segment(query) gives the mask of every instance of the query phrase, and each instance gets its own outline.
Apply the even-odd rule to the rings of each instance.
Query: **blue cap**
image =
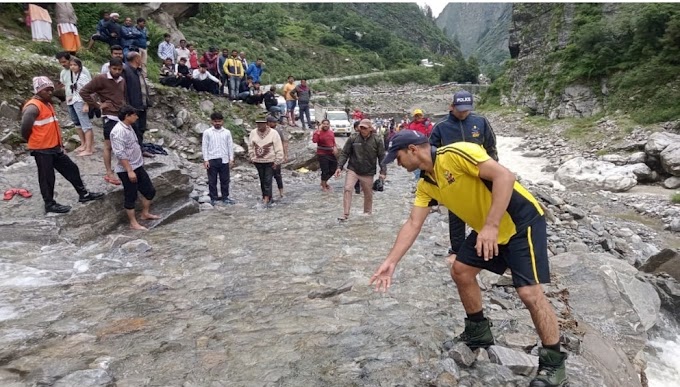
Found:
[[[387,154],[384,159],[384,164],[388,164],[394,161],[397,157],[397,153],[401,150],[406,148],[410,145],[418,145],[428,143],[428,138],[421,133],[413,130],[403,130],[396,133],[391,139],[388,146]]]
[[[465,111],[469,111],[473,109],[473,96],[470,92],[463,90],[455,93],[453,97],[453,104],[457,110],[462,112]]]

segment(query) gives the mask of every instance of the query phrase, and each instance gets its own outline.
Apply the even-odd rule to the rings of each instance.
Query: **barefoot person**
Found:
[[[256,166],[258,173],[262,195],[263,204],[265,207],[269,206],[272,196],[272,181],[275,167],[279,167],[283,161],[284,157],[283,146],[279,134],[267,125],[266,116],[262,115],[256,118],[257,129],[250,131],[248,148],[249,160]]]
[[[316,154],[318,159],[321,171],[321,188],[324,192],[328,192],[331,188],[327,182],[333,175],[337,168],[336,145],[334,132],[330,128],[330,122],[327,118],[321,121],[321,127],[314,132],[312,139],[313,143],[317,144]]]
[[[415,241],[428,214],[431,202],[436,201],[458,216],[474,230],[461,246],[450,272],[467,315],[464,332],[452,341],[465,343],[472,349],[492,346],[494,341],[489,320],[484,317],[481,291],[475,276],[483,269],[502,275],[509,267],[519,297],[528,309],[542,343],[539,353],[538,375],[531,381],[530,387],[550,387],[565,386],[567,382],[565,367],[566,354],[560,351],[559,328],[554,310],[544,295],[541,284],[550,282],[545,214],[538,202],[523,186],[516,182],[514,174],[493,160],[480,145],[464,142],[458,142],[438,149],[430,145],[426,136],[412,130],[403,130],[392,137],[384,164],[396,161],[410,173],[420,168],[423,177],[418,182],[415,201],[409,217],[400,230],[394,245],[384,261],[369,280],[376,285],[376,290],[386,291],[391,284],[393,274],[398,263]]]
[[[78,135],[81,140],[81,146],[76,149],[77,156],[91,156],[94,152],[94,136],[91,123],[88,114],[84,109],[84,103],[79,91],[91,80],[89,73],[84,73],[82,62],[76,58],[72,58],[70,62],[70,73],[69,84],[66,86],[71,94],[69,97],[67,93],[67,103],[72,121],[74,122]]]
[[[63,152],[63,141],[61,132],[54,108],[51,102],[54,84],[48,77],[40,76],[33,78],[33,87],[35,95],[25,104],[22,110],[21,132],[22,136],[28,143],[28,148],[36,162],[41,193],[45,204],[45,212],[68,213],[72,207],[59,204],[54,200],[55,169],[70,182],[79,195],[79,202],[83,203],[101,198],[105,195],[101,193],[88,192],[83,183],[78,166]]]
[[[138,118],[136,110],[127,104],[121,108],[118,114],[119,122],[115,125],[110,134],[112,149],[118,161],[115,170],[123,184],[124,194],[124,205],[130,224],[130,229],[145,230],[147,229],[139,224],[135,216],[135,204],[139,191],[142,195],[142,210],[140,220],[151,220],[160,219],[160,216],[149,213],[151,202],[156,193],[151,180],[143,166],[143,157],[133,125]]]
[[[352,199],[352,191],[357,181],[361,184],[364,195],[364,214],[372,214],[373,180],[377,166],[384,157],[385,151],[383,141],[377,137],[373,130],[370,119],[362,119],[358,124],[359,133],[350,137],[345,144],[338,158],[338,169],[336,170],[335,177],[339,177],[346,162],[348,164],[343,195],[343,215],[337,219],[343,221],[349,219]],[[380,170],[379,179],[384,180],[386,176],[386,169],[384,165],[380,163]]]

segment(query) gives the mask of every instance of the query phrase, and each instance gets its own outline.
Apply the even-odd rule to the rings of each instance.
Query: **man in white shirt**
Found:
[[[212,112],[211,117],[212,127],[208,129],[203,133],[202,140],[202,150],[204,161],[204,165],[207,171],[210,200],[213,205],[220,199],[217,193],[217,179],[219,175],[221,193],[221,201],[225,204],[235,204],[235,201],[229,198],[230,168],[233,168],[234,162],[233,141],[230,130],[223,128],[223,115],[219,112]]]
[[[204,91],[209,92],[213,94],[218,94],[218,87],[221,86],[221,81],[207,71],[207,64],[203,63],[199,64],[199,69],[194,70],[192,75],[193,81],[193,86],[196,91]]]
[[[181,45],[175,49],[175,59],[177,59],[172,62],[174,63],[178,63],[180,58],[186,58],[188,62],[190,55],[190,51],[186,46],[187,43],[185,39],[181,39],[179,43]]]
[[[122,60],[123,60],[123,48],[118,45],[114,45],[110,47],[111,58],[118,58]],[[108,61],[102,65],[100,72],[100,74],[107,74],[109,71],[109,61]]]

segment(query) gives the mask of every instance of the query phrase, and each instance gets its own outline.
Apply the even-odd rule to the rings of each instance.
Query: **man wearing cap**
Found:
[[[275,130],[278,133],[282,143],[283,151],[283,163],[288,162],[288,157],[289,137],[288,133],[282,126],[278,124],[278,119],[272,115],[268,115],[266,119],[268,127]],[[274,167],[273,177],[276,182],[279,193],[279,197],[283,199],[283,183],[281,171],[281,165],[277,166],[279,167]]]
[[[384,145],[374,132],[371,123],[370,119],[362,119],[358,124],[359,133],[350,137],[346,142],[338,158],[338,168],[334,176],[338,178],[345,164],[349,164],[344,186],[343,199],[343,215],[337,219],[343,222],[349,218],[351,206],[353,186],[359,181],[364,194],[364,214],[372,214],[373,177],[376,171],[376,167],[384,157],[385,153]],[[380,179],[384,180],[386,177],[386,168],[384,164],[380,164]]]
[[[21,129],[22,137],[27,141],[30,154],[35,158],[38,174],[40,189],[45,205],[45,212],[68,213],[72,207],[59,204],[54,200],[55,174],[55,169],[72,184],[79,196],[79,202],[83,203],[102,198],[104,193],[88,192],[84,185],[77,165],[64,153],[62,136],[55,110],[51,102],[54,84],[48,77],[41,76],[33,78],[33,87],[35,95],[23,106],[22,113]]]
[[[545,214],[536,199],[521,185],[515,181],[515,175],[492,159],[480,145],[460,142],[438,148],[432,146],[424,135],[414,131],[405,130],[396,134],[390,142],[385,165],[395,160],[408,171],[421,170],[423,176],[418,182],[414,204],[409,217],[400,230],[394,245],[384,261],[369,280],[376,285],[376,290],[386,291],[391,284],[393,274],[398,263],[415,241],[428,215],[431,202],[435,201],[444,206],[472,227],[473,231],[461,247],[451,269],[451,275],[456,284],[460,298],[467,315],[464,332],[451,341],[463,342],[472,349],[494,345],[490,322],[483,314],[481,291],[476,279],[477,274],[483,269],[502,275],[509,267],[512,273],[513,284],[520,298],[529,311],[542,343],[539,353],[538,375],[532,380],[530,387],[566,386],[567,381],[565,367],[566,354],[560,351],[560,334],[555,312],[544,295],[541,284],[550,282]],[[452,345],[450,340],[444,346]]]
[[[489,122],[485,117],[472,113],[473,107],[473,97],[471,93],[463,90],[454,94],[448,117],[435,125],[430,136],[430,144],[436,147],[440,147],[457,142],[469,142],[481,145],[492,159],[498,161],[495,134]],[[453,261],[465,238],[465,223],[453,213],[449,211],[449,233],[451,246],[448,252]]]
[[[417,131],[421,133],[427,137],[429,137],[433,127],[432,123],[429,119],[425,118],[422,109],[415,109],[413,112],[413,121],[410,122],[405,129],[413,130]]]
[[[263,113],[256,118],[257,129],[250,132],[248,144],[248,153],[250,161],[255,165],[257,169],[261,187],[263,203],[265,207],[269,206],[272,195],[272,180],[274,172],[274,168],[280,168],[284,158],[283,146],[279,135],[276,131],[271,129],[267,124],[266,116]]]

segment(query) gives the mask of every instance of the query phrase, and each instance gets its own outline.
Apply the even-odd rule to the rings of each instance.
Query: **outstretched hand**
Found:
[[[392,281],[392,276],[396,267],[396,264],[392,262],[386,260],[376,271],[371,278],[368,285],[372,285],[375,281],[375,291],[379,291],[386,292],[390,286]]]

